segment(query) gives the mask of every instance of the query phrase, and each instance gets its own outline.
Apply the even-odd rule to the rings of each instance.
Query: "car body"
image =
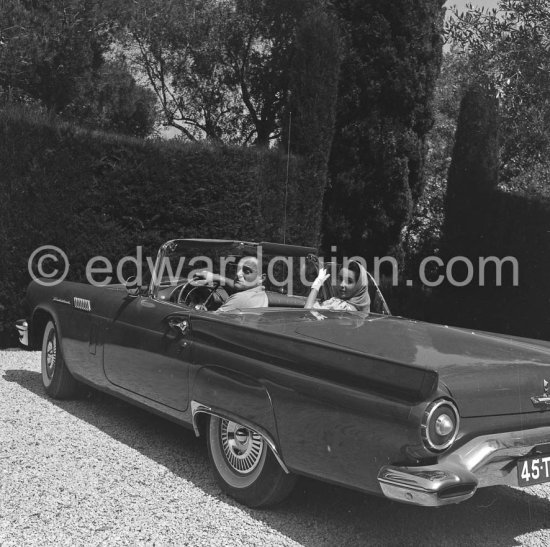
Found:
[[[417,505],[438,506],[465,501],[480,487],[495,485],[527,485],[550,480],[550,394],[550,343],[498,335],[414,321],[390,315],[372,278],[373,303],[378,298],[382,313],[304,309],[306,293],[295,294],[283,289],[270,292],[269,307],[215,312],[205,302],[218,288],[209,287],[202,303],[194,302],[196,285],[181,277],[165,283],[161,263],[173,251],[192,253],[202,245],[219,255],[227,251],[234,257],[261,249],[275,255],[305,258],[316,273],[317,265],[314,249],[276,244],[213,240],[172,240],[161,247],[150,284],[143,289],[114,285],[101,287],[64,281],[52,288],[33,281],[27,291],[29,315],[17,323],[22,343],[42,351],[42,374],[47,393],[55,397],[73,397],[84,383],[191,427],[206,438],[213,471],[222,489],[243,503],[253,506],[269,505],[285,498],[299,474]],[[332,296],[327,282],[322,298]]]

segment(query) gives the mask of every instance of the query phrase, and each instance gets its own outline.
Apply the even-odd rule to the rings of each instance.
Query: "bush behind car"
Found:
[[[207,143],[186,143],[139,139],[83,130],[72,125],[56,123],[22,110],[0,111],[0,190],[3,197],[0,208],[0,346],[16,343],[12,322],[21,314],[21,301],[30,278],[27,268],[27,261],[32,252],[41,245],[57,245],[68,255],[71,266],[68,279],[79,281],[85,280],[85,266],[89,259],[97,255],[105,256],[114,264],[124,256],[135,256],[137,245],[144,245],[143,255],[154,257],[160,243],[174,237],[201,237],[282,241],[287,156],[275,150],[211,145]],[[317,244],[322,194],[308,175],[303,161],[292,156],[289,166],[287,224],[287,243]]]

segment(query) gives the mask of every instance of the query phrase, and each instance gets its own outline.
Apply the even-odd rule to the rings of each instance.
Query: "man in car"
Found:
[[[204,279],[209,283],[220,283],[231,288],[235,291],[220,308],[216,312],[224,312],[247,308],[264,307],[268,307],[268,299],[263,286],[266,276],[264,272],[261,275],[257,257],[251,256],[247,256],[240,259],[237,266],[237,272],[234,280],[232,281],[211,272],[197,272],[196,276]]]

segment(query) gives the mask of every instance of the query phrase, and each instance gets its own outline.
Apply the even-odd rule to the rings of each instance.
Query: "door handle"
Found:
[[[184,319],[173,318],[169,320],[169,326],[173,329],[179,331],[182,335],[186,335],[189,331],[189,323],[188,321]]]

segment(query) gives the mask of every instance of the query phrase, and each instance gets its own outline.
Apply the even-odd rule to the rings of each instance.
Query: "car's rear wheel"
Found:
[[[258,507],[272,505],[284,499],[291,491],[295,482],[295,476],[287,473],[283,470],[267,444],[260,434],[236,422],[211,416],[208,425],[207,443],[209,456],[216,479],[223,491],[240,502],[251,507]]]
[[[53,321],[49,321],[46,326],[43,337],[41,365],[43,385],[47,394],[56,399],[69,399],[78,396],[80,392],[80,383],[72,376],[63,359],[57,333],[56,327]]]

